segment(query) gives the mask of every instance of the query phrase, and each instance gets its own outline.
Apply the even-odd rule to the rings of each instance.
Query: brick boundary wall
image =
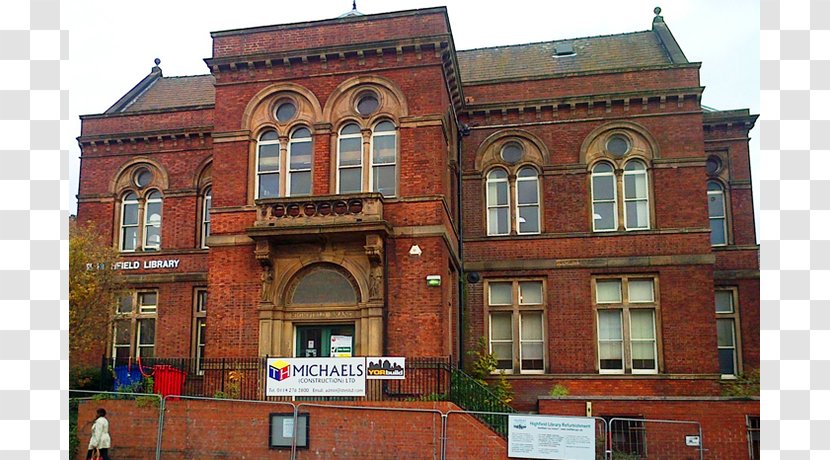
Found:
[[[287,405],[217,400],[170,400],[166,401],[162,445],[162,459],[289,459],[290,449],[268,449],[269,413],[292,412]],[[309,449],[298,449],[298,458],[350,458],[373,459],[404,458],[440,458],[441,418],[439,413],[367,410],[301,406],[299,411],[310,414]],[[78,431],[80,447],[77,459],[85,458],[94,412],[99,407],[106,408],[112,440],[111,457],[119,459],[151,459],[155,457],[158,423],[158,408],[152,405],[141,406],[132,400],[102,400],[98,401],[82,401],[79,405]],[[507,446],[505,441],[471,416],[453,414],[448,431],[447,448],[448,458],[505,459]],[[461,408],[449,402],[402,402],[396,403],[308,402],[313,404],[436,410],[442,413]]]
[[[749,459],[746,422],[745,416],[760,416],[760,401],[757,397],[752,399],[711,397],[691,398],[675,397],[628,397],[577,396],[572,397],[539,397],[539,414],[586,416],[586,402],[592,402],[592,413],[594,417],[612,416],[667,420],[684,420],[700,422],[703,435],[704,455],[705,460],[744,460]],[[646,438],[650,444],[648,430],[653,427],[646,423]],[[681,446],[685,439],[679,437],[678,441]],[[675,428],[667,429],[674,432]]]

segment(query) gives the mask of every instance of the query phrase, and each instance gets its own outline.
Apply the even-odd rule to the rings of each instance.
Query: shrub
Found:
[[[557,383],[550,389],[549,394],[551,396],[557,397],[562,396],[566,396],[570,394],[569,389],[565,386],[561,384]]]

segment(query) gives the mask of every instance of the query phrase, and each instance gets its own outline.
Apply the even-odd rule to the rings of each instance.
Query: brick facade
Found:
[[[139,220],[147,214],[146,191],[125,177],[145,165],[160,174],[163,209],[160,250],[124,252],[124,261],[179,260],[178,267],[124,270],[130,288],[158,292],[154,344],[155,356],[195,356],[194,290],[208,289],[206,357],[299,354],[296,327],[354,324],[356,353],[416,356],[452,356],[460,363],[480,337],[492,339],[490,283],[536,280],[544,286],[541,322],[543,363],[537,374],[511,369],[517,409],[546,411],[553,403],[538,401],[557,382],[576,395],[718,396],[722,390],[714,293],[729,288],[736,312],[735,375],[759,368],[759,271],[749,167],[748,136],[756,117],[743,110],[712,112],[703,108],[698,63],[688,63],[659,15],[650,31],[577,40],[576,56],[546,56],[553,71],[512,76],[506,63],[527,58],[518,68],[534,69],[539,44],[468,51],[455,51],[445,8],[428,9],[213,33],[213,55],[205,61],[215,83],[213,92],[189,99],[189,77],[167,78],[155,67],[138,99],[142,110],[133,110],[126,96],[104,114],[82,116],[78,223],[93,225],[120,248],[126,193],[139,194]],[[275,129],[285,158],[291,133],[300,125],[312,132],[309,197],[256,198],[258,137]],[[633,355],[635,327],[629,314],[644,305],[607,306],[598,300],[595,282],[633,277],[652,281],[653,299],[653,355]],[[293,303],[294,289],[310,269],[340,266],[357,296],[352,305],[309,305]],[[339,130],[351,121],[362,127],[363,195],[337,195]],[[371,196],[374,127],[385,119],[395,124],[395,194]],[[601,371],[599,311],[621,312],[619,373]],[[521,234],[517,200],[521,166],[538,177],[538,230]],[[592,186],[600,164],[613,164],[615,230],[596,232],[599,196]],[[488,233],[489,175],[496,167],[507,171],[506,235]],[[713,246],[710,240],[707,181],[715,181],[723,188],[726,242]],[[520,338],[521,300],[510,324],[514,363],[524,362],[526,345]],[[626,230],[631,192],[645,198],[639,230]],[[636,188],[624,172],[633,158],[645,166],[645,188]],[[375,113],[360,116],[355,104],[368,90],[381,101]],[[526,154],[514,165],[501,158],[501,148],[511,142],[522,144]],[[206,188],[211,189],[210,238],[202,242],[201,226]],[[275,120],[274,109],[288,100],[299,107],[291,121]],[[628,138],[626,152],[615,158],[608,143],[615,134]],[[647,414],[665,418],[673,411],[654,403]],[[608,66],[629,50],[638,50],[626,65]],[[162,94],[151,85],[157,80],[180,90]],[[441,275],[441,287],[427,287],[426,275]],[[322,211],[342,198],[345,213]],[[647,372],[638,374],[634,361],[646,356]],[[289,162],[283,160],[279,176],[285,188]],[[132,330],[128,341],[135,356],[138,331]],[[297,205],[297,216],[276,215]],[[153,230],[142,221],[138,235]],[[706,172],[713,157],[719,166]],[[99,353],[112,355],[108,344]]]

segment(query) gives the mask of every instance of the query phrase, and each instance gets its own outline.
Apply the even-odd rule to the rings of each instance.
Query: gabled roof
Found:
[[[145,78],[104,113],[109,114],[137,112],[209,105],[213,105],[215,101],[214,78],[211,74],[203,75],[172,77],[163,77],[160,68],[155,66],[149,75]]]
[[[611,70],[622,68],[642,67],[672,64],[672,60],[663,46],[660,39],[653,30],[638,32],[516,45],[458,51],[457,55],[463,83],[520,78],[579,72]],[[564,44],[572,44],[575,54],[556,56],[556,48]]]

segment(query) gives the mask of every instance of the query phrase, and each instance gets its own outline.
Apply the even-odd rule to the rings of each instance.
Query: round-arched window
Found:
[[[292,119],[296,113],[297,109],[294,103],[290,101],[286,101],[279,104],[275,112],[276,119],[280,122],[284,123]]]
[[[324,304],[356,304],[358,297],[350,280],[340,271],[332,267],[317,267],[306,273],[297,283],[291,297],[291,304],[315,305]]]
[[[145,168],[141,168],[136,171],[134,176],[134,180],[136,185],[141,188],[145,187],[151,183],[153,179],[153,173],[149,169]]]
[[[708,175],[713,176],[719,172],[722,166],[722,162],[719,158],[714,156],[710,156],[706,161],[706,171]]]

